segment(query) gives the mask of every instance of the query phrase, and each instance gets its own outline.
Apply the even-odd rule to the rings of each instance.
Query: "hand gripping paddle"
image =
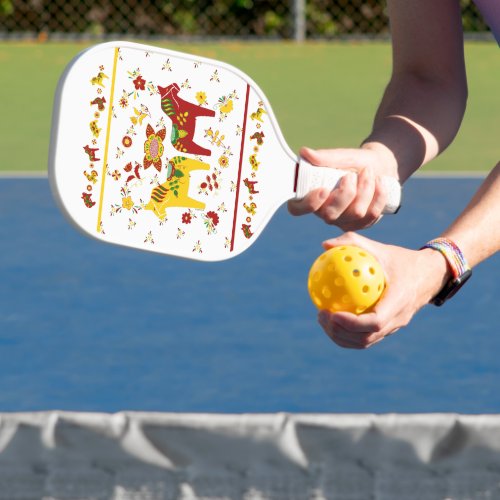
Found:
[[[61,78],[55,100],[49,163],[49,176],[53,192],[60,206],[71,222],[90,236],[110,243],[192,259],[210,261],[224,260],[242,252],[254,242],[276,210],[287,200],[304,197],[310,190],[323,186],[333,188],[345,171],[311,165],[293,153],[285,142],[267,99],[257,85],[238,69],[217,61],[153,47],[125,42],[112,42],[98,45],[85,51],[72,61]],[[395,212],[400,204],[400,185],[395,179],[383,178],[389,199],[385,213]]]

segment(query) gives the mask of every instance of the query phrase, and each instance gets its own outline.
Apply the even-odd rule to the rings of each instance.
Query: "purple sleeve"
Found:
[[[474,0],[477,6],[481,12],[486,22],[489,26],[498,44],[500,45],[500,0]]]

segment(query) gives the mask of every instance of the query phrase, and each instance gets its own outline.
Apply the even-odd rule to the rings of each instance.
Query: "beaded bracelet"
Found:
[[[454,295],[472,275],[472,271],[459,247],[450,239],[441,237],[432,240],[425,244],[421,249],[428,248],[438,251],[443,255],[447,262],[452,273],[453,277],[431,301],[434,304],[439,306]]]
[[[458,246],[450,239],[441,237],[432,240],[425,244],[422,248],[430,248],[438,251],[443,254],[449,265],[455,279],[463,274],[470,269],[462,252]]]

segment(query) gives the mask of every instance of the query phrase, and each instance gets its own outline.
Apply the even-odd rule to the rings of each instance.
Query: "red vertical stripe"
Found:
[[[243,160],[244,152],[244,146],[246,134],[246,129],[249,101],[250,87],[247,83],[247,88],[245,104],[244,117],[242,131],[242,137],[241,141],[240,154],[238,176],[236,188],[235,202],[233,220],[233,226],[232,231],[230,251],[233,251],[236,232],[236,225],[238,210],[239,194],[241,178]]]
[[[297,191],[298,178],[299,172],[299,163],[297,162],[295,169],[294,185],[293,190],[295,194]]]

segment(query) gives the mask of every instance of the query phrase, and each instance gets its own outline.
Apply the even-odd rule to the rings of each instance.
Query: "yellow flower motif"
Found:
[[[199,104],[199,105],[203,105],[206,102],[207,96],[205,92],[199,91],[201,92],[197,92],[196,97],[196,99]]]
[[[230,113],[233,109],[233,101],[229,99],[230,100],[227,100],[225,104],[224,104],[220,107],[220,111],[225,114],[226,114]]]
[[[227,168],[228,166],[228,158],[226,156],[222,155],[219,159],[218,161],[220,166],[223,168]]]
[[[119,106],[124,109],[128,107],[128,96],[126,92],[124,91],[121,98],[119,100]]]
[[[122,198],[122,207],[128,210],[130,210],[134,205],[134,203],[130,196]]]

